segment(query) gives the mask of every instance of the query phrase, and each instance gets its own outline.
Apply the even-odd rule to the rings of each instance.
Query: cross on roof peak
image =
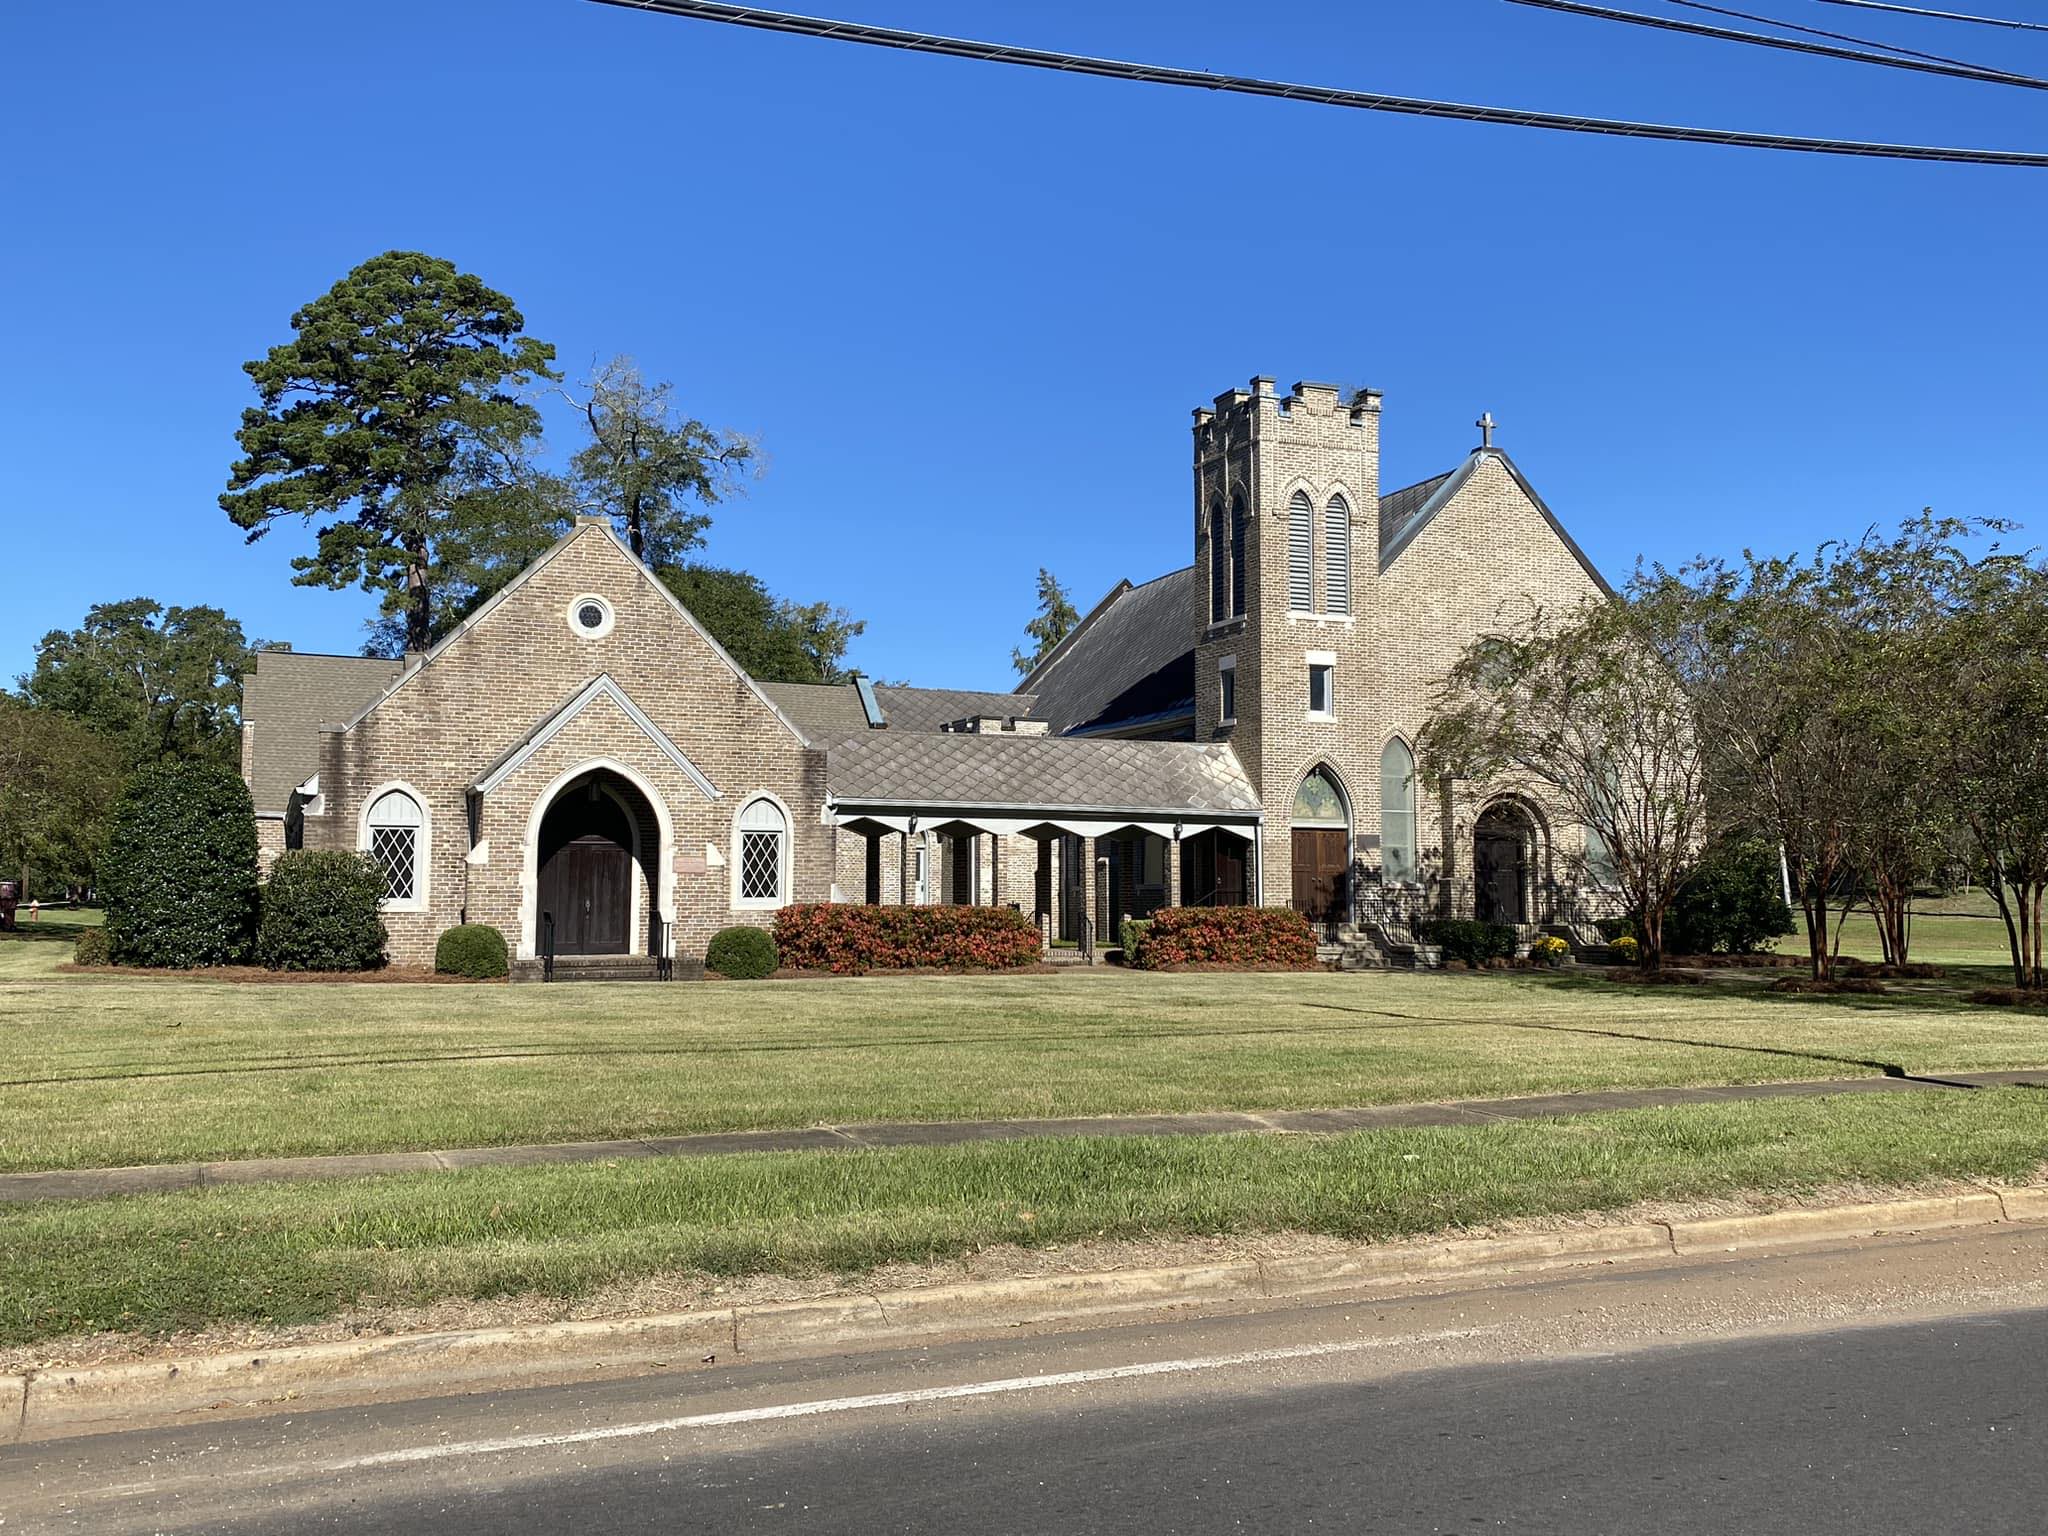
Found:
[[[1493,433],[1498,424],[1489,411],[1483,413],[1481,417],[1474,424],[1482,430],[1482,449],[1490,449],[1493,445]]]

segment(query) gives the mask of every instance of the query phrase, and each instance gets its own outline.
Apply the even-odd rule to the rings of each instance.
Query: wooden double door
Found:
[[[606,955],[632,952],[631,916],[633,887],[632,828],[624,810],[611,795],[572,789],[561,797],[543,819],[538,890],[540,912],[553,918],[555,954],[561,955]]]
[[[1292,905],[1315,926],[1329,934],[1349,918],[1349,835],[1345,829],[1299,828],[1292,829]]]

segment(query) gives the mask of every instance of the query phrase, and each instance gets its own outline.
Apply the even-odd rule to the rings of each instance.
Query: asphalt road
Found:
[[[2007,1231],[1555,1278],[1290,1310],[937,1346],[926,1351],[649,1374],[626,1381],[119,1435],[0,1449],[0,1533],[510,1533],[1263,1532],[2040,1532],[2048,1527],[2048,1233]]]

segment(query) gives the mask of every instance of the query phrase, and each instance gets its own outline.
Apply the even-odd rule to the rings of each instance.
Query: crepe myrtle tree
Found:
[[[262,403],[245,411],[237,439],[242,451],[219,503],[253,543],[284,515],[321,520],[315,554],[294,558],[295,583],[338,589],[354,583],[386,600],[387,611],[402,614],[407,649],[424,649],[434,637],[436,550],[463,496],[496,479],[490,466],[517,463],[540,432],[540,413],[518,392],[537,379],[553,379],[554,348],[523,333],[524,319],[508,297],[445,260],[416,252],[393,251],[367,260],[290,317],[294,337],[245,365]]]
[[[1568,816],[1589,830],[1599,851],[1599,879],[1621,895],[1641,925],[1640,963],[1648,970],[1660,965],[1665,914],[1696,864],[1707,830],[1704,768],[1690,700],[1660,656],[1660,614],[1627,601],[1594,600],[1565,613],[1539,609],[1510,631],[1480,638],[1467,648],[1439,686],[1419,744],[1426,773],[1457,778],[1505,779],[1543,786]]]

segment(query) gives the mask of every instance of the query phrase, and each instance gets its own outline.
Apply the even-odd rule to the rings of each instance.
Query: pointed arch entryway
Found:
[[[1539,821],[1527,804],[1516,798],[1502,798],[1485,807],[1473,825],[1473,914],[1479,921],[1520,925],[1534,921],[1541,830]]]
[[[1296,790],[1291,813],[1292,906],[1326,937],[1333,938],[1338,927],[1350,920],[1350,861],[1351,819],[1349,799],[1337,774],[1327,765],[1318,763],[1305,774]]]
[[[533,953],[551,948],[559,956],[654,954],[657,924],[667,919],[668,888],[662,876],[668,862],[671,836],[666,809],[637,773],[605,761],[565,774],[536,804],[529,845]]]

